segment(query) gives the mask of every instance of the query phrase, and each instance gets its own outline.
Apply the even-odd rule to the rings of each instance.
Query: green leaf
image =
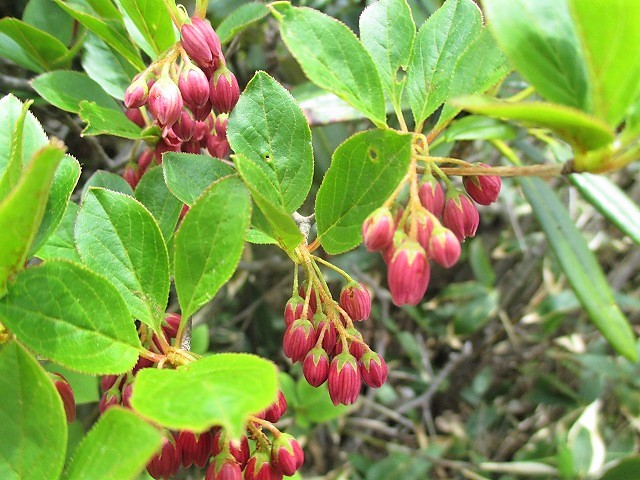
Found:
[[[362,12],[359,22],[361,41],[372,57],[378,70],[383,86],[395,103],[400,105],[403,83],[397,81],[397,73],[400,68],[406,69],[410,59],[416,32],[416,27],[411,14],[411,9],[405,0],[380,0],[370,5]]]
[[[53,143],[38,152],[25,171],[19,182],[9,195],[0,202],[0,243],[3,249],[3,253],[0,257],[0,296],[4,290],[6,280],[24,267],[29,249],[37,232],[43,217],[53,178],[57,167],[64,155],[63,147],[57,143]]]
[[[99,187],[128,195],[132,197],[134,196],[133,190],[123,177],[111,172],[101,170],[97,170],[87,181],[83,187],[81,195],[83,201],[91,187]]]
[[[65,45],[69,45],[72,39],[73,31],[73,19],[68,15],[58,6],[49,0],[29,0],[24,10],[22,20],[26,23],[31,25],[54,36]]]
[[[587,173],[573,174],[569,178],[573,185],[579,190],[583,197],[589,201],[603,216],[609,220],[621,231],[632,239],[635,243],[640,244],[640,209],[636,203],[621,189],[605,176],[595,175]]]
[[[173,370],[143,369],[138,373],[131,401],[133,408],[145,417],[168,428],[181,430],[185,429],[197,432],[203,432],[215,425],[223,426],[236,438],[244,432],[247,416],[259,412],[271,404],[277,396],[277,367],[271,362],[251,354],[226,353],[209,356]]]
[[[117,374],[131,369],[138,359],[138,351],[141,347],[134,324],[123,300],[115,288],[108,280],[80,265],[65,261],[53,260],[38,266],[29,268],[20,273],[13,282],[8,285],[8,294],[0,302],[0,321],[16,336],[19,341],[38,354],[75,371],[93,374]]]
[[[327,253],[336,254],[352,249],[362,241],[361,231],[363,220],[376,208],[380,206],[395,189],[406,174],[410,161],[412,137],[408,134],[401,134],[391,130],[369,130],[350,137],[335,150],[330,167],[318,192],[316,203],[316,218],[319,238]]]
[[[640,472],[640,456],[633,456],[622,459],[613,466],[605,471],[602,476],[600,476],[598,480],[636,480],[639,472]]]
[[[541,102],[508,102],[480,96],[472,96],[468,97],[462,97],[452,102],[456,106],[474,113],[523,122],[527,125],[539,126],[551,129],[568,142],[579,151],[594,150],[612,144],[614,137],[614,132],[604,123],[598,119],[575,109],[561,105]]]
[[[311,132],[303,113],[291,95],[276,81],[264,72],[257,72],[247,86],[230,116],[227,129],[227,136],[232,149],[236,154],[243,155],[261,168],[278,192],[279,200],[276,204],[282,206],[289,214],[297,209],[304,201],[311,186],[313,174],[313,154],[311,144]]]
[[[61,259],[65,259],[79,263],[83,262],[82,261],[75,247],[74,234],[74,226],[76,216],[79,210],[79,206],[73,202],[69,201],[63,217],[56,231],[49,237],[45,243],[34,255],[42,260]]]
[[[206,155],[199,155],[183,153],[168,152],[163,155],[163,161],[162,165],[167,186],[175,196],[190,207],[202,193],[214,182],[225,176],[235,173],[233,168],[216,158]]]
[[[32,85],[37,92],[49,103],[63,110],[74,113],[80,113],[80,102],[87,99],[106,109],[114,110],[121,112],[120,108],[113,98],[106,93],[99,84],[83,73],[74,71],[64,70],[59,70],[41,75],[32,80]]]
[[[136,188],[135,195],[137,199],[147,208],[157,221],[164,238],[168,242],[174,232],[181,211],[183,207],[183,203],[173,195],[164,182],[163,172],[162,167],[158,166],[147,171],[143,176]]]
[[[145,140],[153,137],[144,136],[143,130],[138,126],[127,118],[125,114],[121,111],[102,107],[91,101],[81,100],[79,115],[87,124],[81,135],[100,135],[104,134],[117,136],[129,139],[141,139]]]
[[[100,418],[85,437],[78,447],[63,476],[64,480],[84,480],[90,478],[94,480],[109,480],[113,479],[126,480],[135,480],[144,469],[147,463],[162,444],[162,435],[158,430],[131,411],[116,407],[107,410]],[[135,455],[130,454],[135,451]]]
[[[116,192],[100,188],[92,188],[87,195],[77,216],[75,228],[75,240],[78,251],[83,260],[88,267],[110,279],[124,299],[132,316],[151,326],[155,330],[159,330],[168,300],[169,286],[169,262],[167,249],[157,223],[149,211],[132,197]]]
[[[346,25],[316,10],[308,8],[296,8],[285,2],[274,2],[270,7],[281,24],[281,35],[289,50],[299,63],[308,78],[320,87],[332,92],[363,113],[380,128],[386,125],[386,119],[383,89],[374,61],[355,35]]]
[[[615,303],[612,292],[606,279],[592,252],[588,248],[584,238],[551,188],[540,179],[530,178],[523,178],[520,182],[525,195],[531,206],[546,236],[558,262],[580,302],[595,325],[618,353],[635,362],[637,358],[634,335],[628,321]]]
[[[35,479],[46,480],[57,480],[64,464],[67,441],[66,417],[61,399],[51,380],[35,358],[15,341],[0,346],[0,453],[0,478],[7,480]]]
[[[49,362],[44,365],[45,369],[49,372],[54,372],[64,376],[72,388],[76,405],[99,402],[102,393],[99,386],[100,380],[99,376],[88,375],[72,371],[54,363]]]
[[[265,4],[254,2],[250,2],[242,5],[229,14],[218,26],[216,30],[222,44],[226,44],[249,26],[265,17],[270,12]]]
[[[16,121],[13,130],[9,133],[13,136],[8,140],[10,141],[9,152],[6,168],[0,175],[0,200],[4,198],[14,188],[18,182],[23,169],[23,151],[24,129],[25,121],[31,101],[29,103],[22,105],[22,110]]]
[[[516,127],[508,123],[493,118],[481,116],[469,115],[453,122],[447,129],[445,133],[445,141],[450,142],[461,140],[492,139],[511,140],[516,138],[518,131]]]
[[[442,7],[432,14],[418,32],[407,72],[406,93],[416,124],[421,124],[447,99],[455,67],[458,60],[480,32],[482,27],[482,15],[477,5],[470,0],[448,0]]]
[[[51,189],[40,226],[29,251],[30,256],[39,249],[57,228],[63,218],[68,202],[80,176],[81,168],[77,160],[69,155],[65,155],[58,167],[55,173]]]
[[[188,317],[213,298],[222,285],[227,282],[237,267],[244,245],[244,239],[249,224],[251,209],[249,194],[239,178],[234,176],[223,178],[215,182],[198,198],[184,218],[175,236],[174,275],[177,292],[183,316]]]
[[[5,17],[0,22],[0,44],[2,44],[2,56],[25,68],[39,73],[45,71],[64,66],[69,63],[68,58],[69,51],[62,42],[53,36],[16,18]]]
[[[575,28],[566,1],[548,0],[513,0],[506,2],[499,0],[485,0],[483,4],[487,21],[500,45],[518,71],[548,101],[563,104],[580,110],[589,111],[588,98],[588,82]]]
[[[239,174],[251,192],[254,201],[260,210],[261,215],[255,215],[258,211],[254,210],[253,225],[276,240],[285,251],[291,255],[294,249],[302,243],[304,239],[297,225],[290,214],[281,206],[278,192],[262,169],[255,163],[240,154],[233,158]]]
[[[152,60],[176,42],[177,38],[169,12],[163,0],[116,0],[116,3],[123,14],[126,28],[133,39],[149,56]]]
[[[640,20],[640,2],[624,0],[610,1],[598,0],[567,0],[582,49],[582,57],[586,65],[586,69],[589,80],[589,91],[590,105],[594,115],[615,127],[623,120],[629,107],[640,94],[640,61],[635,46],[640,44],[640,31],[637,27]]]

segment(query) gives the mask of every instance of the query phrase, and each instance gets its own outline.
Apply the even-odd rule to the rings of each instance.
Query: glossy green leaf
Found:
[[[228,15],[225,18],[218,26],[216,30],[222,44],[226,44],[249,26],[265,17],[269,11],[266,5],[262,3],[252,2],[240,6]]]
[[[91,187],[99,187],[128,195],[133,197],[134,193],[131,187],[122,176],[116,174],[111,172],[100,170],[96,170],[84,185],[82,189],[81,198],[84,200]]]
[[[558,263],[592,322],[602,333],[616,351],[632,361],[637,361],[634,334],[627,320],[616,304],[612,292],[599,264],[589,249],[583,236],[575,226],[568,213],[551,188],[543,180],[532,178],[523,178],[520,182],[525,195],[531,206],[547,238]]]
[[[229,119],[227,130],[227,136],[232,149],[236,154],[243,155],[260,167],[277,190],[279,198],[278,203],[290,214],[304,202],[311,185],[313,174],[313,156],[311,144],[311,133],[305,117],[293,98],[278,82],[264,72],[257,72],[247,86]]]
[[[244,432],[247,416],[261,411],[273,402],[277,395],[277,367],[271,362],[251,354],[226,353],[209,356],[173,370],[144,369],[138,373],[131,401],[133,408],[146,417],[168,428],[177,429],[187,429],[196,432],[203,432],[215,425],[223,426],[236,438]]]
[[[23,12],[22,20],[26,23],[46,32],[55,37],[65,45],[69,45],[72,39],[73,31],[73,19],[54,3],[49,0],[29,0]]]
[[[0,294],[3,293],[6,280],[24,267],[28,251],[38,230],[44,214],[47,201],[56,169],[64,155],[64,149],[59,143],[53,143],[38,152],[25,171],[19,182],[9,195],[0,202],[0,243],[3,249],[3,253],[0,257]]]
[[[406,93],[416,124],[421,124],[447,99],[456,64],[460,57],[480,32],[482,27],[482,15],[477,5],[470,0],[448,0],[442,7],[432,14],[418,32],[407,72]]]
[[[8,284],[8,294],[0,302],[0,321],[16,336],[19,341],[38,354],[75,371],[93,374],[117,374],[132,368],[138,359],[138,351],[141,347],[133,321],[122,298],[113,285],[105,278],[78,264],[59,260],[51,260],[39,266],[29,268],[20,273],[13,282]]]
[[[447,129],[445,133],[445,139],[449,142],[460,140],[492,139],[511,140],[517,137],[518,128],[510,124],[494,118],[474,115],[469,115],[453,122]]]
[[[630,456],[622,459],[613,466],[607,469],[597,480],[636,480],[640,471],[640,456]]]
[[[75,219],[79,209],[78,205],[70,201],[67,206],[65,213],[57,229],[34,255],[43,260],[60,259],[64,259],[81,263],[82,261],[75,247],[74,231]]]
[[[574,25],[570,15],[567,2],[554,0],[511,0],[507,2],[500,0],[485,0],[483,6],[487,21],[501,47],[516,68],[529,83],[547,100],[583,110],[588,112],[588,81]]]
[[[105,108],[98,105],[94,101],[82,100],[80,104],[79,116],[87,125],[81,134],[86,135],[102,135],[104,134],[117,136],[130,139],[145,139],[142,129],[128,119],[122,111],[109,108]]]
[[[13,127],[10,133],[11,137],[7,138],[9,149],[6,166],[3,172],[0,172],[0,201],[15,187],[19,180],[23,169],[23,155],[24,133],[24,128],[30,102],[23,105],[20,113],[14,124],[9,123],[8,128]]]
[[[48,33],[15,18],[5,17],[0,22],[0,43],[2,47],[2,56],[25,68],[39,73],[61,67],[69,63],[68,57],[69,51],[62,42]]]
[[[143,420],[131,411],[116,407],[107,410],[89,432],[78,447],[63,476],[64,480],[84,480],[90,478],[94,480],[135,480],[144,469],[147,463],[162,444],[162,435],[159,430]],[[130,454],[135,451],[135,455]]]
[[[46,73],[37,77],[32,81],[32,85],[37,92],[49,103],[63,110],[74,113],[79,113],[81,101],[88,99],[100,106],[107,109],[116,110],[120,113],[120,108],[113,98],[104,91],[100,85],[85,74],[80,72],[65,70],[57,70],[57,71]]]
[[[400,94],[403,84],[397,81],[397,73],[400,68],[406,69],[410,59],[416,32],[416,27],[411,14],[411,9],[405,0],[380,0],[370,5],[362,12],[359,22],[361,41],[373,59],[380,75],[383,86],[395,103],[399,104],[401,100]]]
[[[130,196],[100,188],[92,188],[87,195],[77,216],[75,228],[75,241],[79,254],[88,267],[110,279],[124,299],[132,316],[158,330],[163,319],[169,291],[169,262],[167,249],[158,225],[149,211],[140,203]]]
[[[173,195],[166,185],[164,180],[162,167],[158,166],[147,171],[143,176],[136,188],[135,195],[137,199],[147,208],[157,221],[165,241],[168,241],[174,233],[183,204],[180,200]]]
[[[168,152],[163,155],[163,166],[165,181],[170,191],[179,199],[188,205],[192,205],[201,194],[214,182],[225,176],[235,173],[234,169],[220,160],[207,155],[199,155],[183,153]]]
[[[223,178],[215,182],[198,198],[184,218],[178,231],[175,236],[174,279],[183,316],[188,317],[213,298],[222,285],[227,282],[237,267],[244,245],[244,241],[251,214],[251,204],[249,194],[239,178],[234,176]]]
[[[116,0],[116,3],[123,14],[126,28],[135,42],[153,59],[176,42],[177,36],[168,10],[163,0]]]
[[[304,238],[292,217],[283,207],[280,202],[279,193],[264,172],[258,165],[242,155],[238,155],[233,159],[239,174],[251,192],[253,200],[260,210],[261,215],[256,215],[258,211],[254,209],[253,225],[276,240],[281,247],[290,254],[303,242]]]
[[[316,10],[308,8],[296,8],[285,2],[277,2],[270,5],[275,17],[280,21],[282,38],[290,51],[299,63],[309,79],[319,86],[334,93],[363,113],[380,128],[386,124],[384,96],[381,82],[374,61],[352,31],[342,23]]]
[[[452,103],[458,107],[479,114],[523,122],[528,125],[550,128],[579,151],[592,150],[606,146],[613,142],[614,136],[613,131],[604,123],[598,119],[575,109],[561,105],[541,102],[508,102],[480,96],[460,97]]]
[[[35,358],[15,341],[0,346],[0,477],[4,480],[20,480],[24,479],[57,480],[64,464],[67,441],[66,417],[61,399],[51,380]]]
[[[391,130],[370,130],[353,135],[335,150],[330,167],[319,190],[316,201],[316,218],[319,238],[326,251],[331,254],[338,254],[354,248],[362,241],[361,231],[363,220],[376,208],[380,206],[395,189],[406,174],[410,161],[412,137],[407,134],[401,134]]]

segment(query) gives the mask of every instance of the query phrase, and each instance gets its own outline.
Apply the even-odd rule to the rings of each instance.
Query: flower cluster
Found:
[[[162,154],[167,151],[179,151],[189,153],[199,153],[204,148],[214,157],[223,158],[230,152],[226,134],[227,117],[239,99],[240,92],[236,77],[227,67],[218,36],[206,20],[195,17],[181,26],[181,40],[136,77],[126,91],[124,99],[127,118],[142,127],[155,125],[161,129],[161,137],[151,150],[145,150],[138,158],[136,163],[128,164],[122,175],[134,188],[152,163],[161,164]]]

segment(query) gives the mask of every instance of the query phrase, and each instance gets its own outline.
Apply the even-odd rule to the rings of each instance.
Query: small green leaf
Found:
[[[445,133],[445,141],[450,142],[461,140],[472,140],[481,139],[485,140],[492,139],[511,140],[516,138],[518,130],[515,126],[497,119],[483,116],[469,115],[453,122],[447,129]]]
[[[134,196],[133,190],[123,177],[111,172],[101,170],[97,170],[87,181],[83,187],[81,195],[83,201],[91,187],[98,187],[103,188],[128,195],[132,197]]]
[[[271,404],[277,396],[277,368],[273,363],[253,355],[234,353],[227,353],[209,356],[173,370],[143,369],[138,373],[131,401],[133,408],[145,417],[163,426],[173,429],[185,429],[197,432],[203,432],[215,425],[224,426],[236,439],[244,431],[247,416],[259,412]]]
[[[588,248],[584,238],[551,188],[540,179],[530,178],[523,178],[520,182],[525,195],[539,221],[560,266],[585,310],[594,324],[602,333],[616,351],[633,362],[638,361],[634,335],[628,321],[615,303],[613,294],[605,277],[593,254]]]
[[[2,55],[20,66],[38,73],[57,68],[69,63],[68,58],[69,51],[62,42],[53,36],[16,18],[5,17],[0,22],[0,44],[2,44]]]
[[[432,14],[418,32],[407,72],[406,93],[416,124],[421,124],[447,99],[457,61],[481,31],[482,25],[482,15],[477,5],[470,0],[448,0],[442,7]]]
[[[243,155],[261,168],[278,192],[279,199],[278,203],[289,213],[297,209],[304,201],[310,188],[313,175],[313,156],[311,144],[311,132],[304,115],[291,95],[276,81],[264,72],[257,72],[249,83],[229,118],[227,134],[231,147],[236,154]]]
[[[216,158],[206,155],[199,155],[183,153],[168,152],[163,155],[163,166],[165,181],[170,191],[179,199],[186,204],[191,206],[202,193],[214,182],[225,176],[235,173],[233,168]]]
[[[141,347],[134,324],[123,300],[113,285],[103,277],[80,265],[65,261],[53,260],[38,266],[29,268],[20,273],[13,282],[8,285],[8,294],[0,302],[0,321],[16,336],[19,341],[35,352],[74,371],[93,374],[118,374],[132,368],[138,359],[138,351]]]
[[[158,166],[147,171],[143,176],[136,188],[135,195],[137,199],[147,208],[157,221],[164,238],[168,242],[174,232],[181,211],[183,207],[183,203],[173,195],[166,185],[164,180],[162,167]]]
[[[145,137],[141,128],[127,118],[125,114],[121,111],[102,107],[91,101],[81,100],[79,115],[87,124],[81,135],[102,135],[104,134],[117,136],[129,139],[141,139],[145,140],[152,137]]]
[[[607,469],[597,480],[636,480],[640,469],[640,456],[630,456],[622,459],[613,466]]]
[[[64,464],[67,441],[67,433],[66,418],[61,399],[49,376],[34,357],[15,341],[0,346],[0,425],[0,478],[7,480],[37,479],[42,480],[57,480]]]
[[[84,262],[88,267],[110,279],[124,299],[132,316],[158,330],[163,319],[169,291],[169,262],[167,249],[157,223],[149,211],[132,197],[123,194],[100,188],[92,188],[87,195],[77,216],[75,228],[75,240],[78,251]]]
[[[74,71],[62,70],[46,73],[39,76],[32,80],[32,85],[37,92],[49,103],[63,110],[74,113],[79,113],[80,109],[80,102],[87,99],[106,109],[121,111],[115,100],[104,91],[100,85],[83,73]]]
[[[216,181],[198,198],[184,218],[175,236],[174,274],[176,287],[183,316],[188,317],[213,298],[222,285],[227,282],[237,267],[242,252],[251,214],[251,204],[249,194],[239,178],[231,176]]]
[[[65,259],[79,263],[83,262],[82,261],[75,247],[74,234],[74,227],[76,215],[79,210],[79,206],[73,202],[69,201],[63,217],[57,229],[47,240],[44,245],[33,255],[43,260],[60,259]]]
[[[451,103],[458,107],[479,114],[519,121],[529,125],[545,127],[551,129],[568,142],[578,151],[594,150],[612,144],[614,137],[614,133],[607,125],[600,120],[582,112],[566,106],[541,102],[508,102],[480,96],[472,96],[468,97],[461,97]]]
[[[276,2],[269,5],[281,25],[281,35],[289,50],[299,63],[309,79],[320,87],[332,92],[363,113],[380,128],[386,125],[385,103],[382,85],[374,61],[355,35],[346,25],[316,10],[308,8],[296,8],[285,2]]]
[[[226,44],[242,31],[252,24],[260,20],[268,15],[269,11],[266,5],[262,3],[250,2],[240,6],[228,15],[218,26],[216,30],[222,44]]]
[[[326,251],[331,254],[338,254],[354,248],[362,241],[361,230],[363,221],[375,208],[379,207],[394,190],[406,174],[410,161],[412,137],[408,134],[401,134],[391,130],[369,130],[350,137],[335,150],[330,167],[318,192],[316,203],[316,218],[319,238]]]
[[[31,102],[22,105],[22,110],[19,116],[16,120],[13,130],[10,132],[12,136],[10,143],[10,148],[5,171],[0,173],[0,201],[15,187],[19,180],[23,170],[23,156],[24,128],[29,106]]]
[[[588,83],[583,58],[581,54],[574,25],[569,12],[568,2],[553,0],[511,0],[507,2],[500,0],[485,0],[483,4],[488,23],[500,45],[518,71],[548,101],[562,104],[588,112]]]
[[[22,19],[25,23],[29,24],[54,36],[65,45],[69,45],[72,39],[74,20],[58,6],[49,0],[29,0],[24,10]]]
[[[168,10],[163,0],[116,0],[116,3],[123,14],[126,28],[135,42],[153,59],[176,42],[176,33]]]
[[[140,418],[134,412],[116,407],[107,410],[84,438],[77,449],[63,476],[64,480],[84,480],[90,478],[94,480],[109,480],[113,479],[126,480],[135,480],[144,469],[147,463],[153,455],[161,447],[162,437],[160,431]],[[135,451],[135,455],[130,454]]]

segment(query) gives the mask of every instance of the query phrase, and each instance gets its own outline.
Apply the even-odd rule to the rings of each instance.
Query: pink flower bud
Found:
[[[455,192],[452,194],[448,194],[445,203],[443,218],[443,224],[453,232],[460,241],[463,241],[465,237],[474,237],[479,223],[479,214],[476,207],[468,196]]]
[[[132,389],[133,387],[132,383],[126,383],[123,389],[122,388],[121,404],[126,408],[131,408],[130,401],[132,394]]]
[[[154,365],[154,362],[151,360],[140,356],[136,364],[132,370],[132,373],[135,375],[136,372],[142,369],[147,368],[148,368]],[[126,376],[123,376],[123,380],[120,383],[120,385],[123,385],[125,380],[126,380]]]
[[[360,360],[359,363],[360,372],[363,380],[367,385],[373,388],[379,388],[385,383],[388,372],[388,368],[384,359],[375,352],[369,351],[364,354]]]
[[[366,319],[369,317],[371,309],[371,298],[368,289],[360,283],[353,282],[348,284],[341,290],[339,303],[353,321],[361,321]]]
[[[444,191],[441,185],[433,176],[429,176],[426,180],[420,187],[418,195],[422,204],[426,209],[437,217],[441,215],[443,211],[445,199]]]
[[[173,436],[168,432],[166,432],[163,441],[161,451],[152,458],[147,465],[147,471],[154,479],[166,479],[175,475],[180,467],[181,459],[181,454],[180,447]]]
[[[248,461],[244,471],[244,480],[278,480],[282,479],[282,474],[272,466],[270,455],[262,451],[256,450]]]
[[[185,153],[199,154],[201,150],[201,144],[200,142],[193,139],[192,139],[187,142],[184,142],[181,147],[181,151]]]
[[[408,237],[404,230],[396,230],[393,237],[393,241],[391,245],[382,251],[382,255],[384,262],[388,265],[393,257],[397,249],[401,245],[408,240]]]
[[[179,432],[176,442],[179,444],[182,455],[182,465],[187,468],[194,464],[201,468],[205,466],[212,453],[213,447],[213,437],[211,433],[207,432],[201,434],[197,434],[184,430]]]
[[[215,111],[219,114],[230,112],[239,100],[240,90],[235,75],[224,66],[216,71],[210,82],[210,99]]]
[[[127,165],[124,169],[122,175],[123,179],[130,185],[132,189],[136,190],[135,189],[139,181],[139,178],[136,169],[131,165]]]
[[[143,176],[153,162],[154,160],[154,153],[150,150],[144,150],[138,159],[138,168],[137,170],[139,178]]]
[[[325,314],[321,313],[316,313],[313,317],[313,322],[316,333],[316,337],[319,338],[324,329],[324,334],[322,338],[322,348],[327,352],[332,352],[336,344],[337,332],[333,323],[329,322]]]
[[[309,294],[309,307],[311,311],[311,317],[317,310],[317,297],[315,289],[312,287]],[[306,299],[306,295],[308,287],[308,283],[306,279],[299,287],[298,292],[300,296],[304,299]]]
[[[216,134],[219,138],[227,139],[227,132],[228,116],[225,114],[221,114],[216,117],[214,127]]]
[[[306,319],[297,319],[286,330],[283,341],[283,350],[286,356],[294,363],[303,359],[316,342],[316,338],[315,331],[311,322]]]
[[[310,385],[314,387],[317,387],[321,385],[327,380],[329,371],[329,357],[325,350],[320,347],[316,347],[309,351],[304,360],[303,365],[303,371],[305,378]]]
[[[193,114],[196,121],[204,122],[205,120],[211,116],[212,109],[213,107],[209,99],[204,105],[196,107],[195,106],[189,107]],[[211,129],[207,129],[209,131],[205,133],[210,133]]]
[[[182,318],[179,313],[166,313],[165,316],[164,321],[162,324],[162,329],[167,338],[172,339],[176,338],[179,326]]]
[[[304,462],[304,452],[295,438],[288,434],[281,434],[273,441],[271,453],[271,458],[273,466],[283,474],[287,476],[292,476],[301,467]]]
[[[222,158],[226,157],[230,150],[230,146],[228,140],[219,138],[215,135],[207,135],[206,140],[206,147],[210,155],[216,158],[222,159]]]
[[[350,353],[345,352],[336,356],[331,363],[328,378],[328,387],[330,396],[334,405],[342,404],[347,405],[355,403],[360,391],[361,385],[361,379],[356,360]]]
[[[242,469],[240,465],[231,454],[222,452],[215,456],[206,471],[205,480],[242,480]]]
[[[417,235],[416,239],[421,246],[426,250],[428,248],[430,237],[434,228],[435,222],[439,223],[435,217],[428,210],[420,210],[412,214],[405,228],[410,228],[411,222],[415,218],[417,229]]]
[[[209,133],[210,135],[209,129],[205,121],[195,121],[194,133],[192,138],[195,140],[200,141],[204,139]]]
[[[380,207],[372,212],[364,221],[362,229],[362,233],[365,246],[368,251],[373,251],[384,250],[392,244],[395,230],[395,221],[389,209],[385,207]]]
[[[71,386],[68,382],[65,377],[57,373],[49,373],[62,400],[68,424],[74,422],[76,417],[76,405],[73,390]]]
[[[393,303],[398,306],[405,305],[414,305],[418,304],[425,294],[430,278],[430,267],[424,249],[416,242],[408,240],[404,242],[398,247],[389,263],[388,270],[388,281]]]
[[[278,396],[275,402],[270,405],[264,412],[264,419],[272,423],[277,423],[287,410],[288,405],[284,394],[281,390],[278,392]]]
[[[149,91],[148,108],[150,113],[158,122],[162,126],[171,126],[179,119],[184,103],[178,87],[173,80],[166,76],[161,76],[154,84]]]
[[[463,184],[466,191],[475,202],[482,205],[489,205],[497,200],[501,189],[501,178],[498,176],[486,175],[480,175],[478,176],[470,176],[464,177]],[[489,165],[482,163],[477,163],[476,165],[487,168],[491,168]]]
[[[108,390],[114,386],[116,382],[116,381],[120,381],[119,384],[124,378],[124,376],[112,375],[104,375],[101,379],[101,390],[104,392]]]
[[[124,98],[124,103],[127,108],[138,108],[142,106],[147,102],[149,94],[149,88],[145,79],[138,77],[126,88]]]
[[[204,106],[209,100],[210,91],[209,80],[201,69],[189,63],[183,70],[179,78],[178,84],[184,103],[190,108],[194,108]]]
[[[232,455],[242,468],[246,465],[250,455],[250,450],[249,446],[248,439],[245,435],[241,435],[240,439],[234,439],[229,441],[229,450]]]
[[[191,23],[184,23],[181,28],[181,44],[191,59],[197,63],[200,67],[217,67],[222,56],[221,45],[219,38],[209,23],[206,21],[197,17],[191,17]]]
[[[357,360],[361,357],[367,349],[366,345],[364,341],[361,333],[355,328],[351,327],[346,329],[347,335],[351,337],[347,339],[350,354],[351,353]],[[339,355],[343,350],[343,341],[337,341],[334,350],[334,354]]]
[[[146,125],[145,120],[143,116],[140,108],[127,108],[125,112],[126,117],[131,121],[141,128],[144,128]]]
[[[196,123],[189,112],[187,110],[183,109],[180,113],[179,119],[175,122],[171,128],[179,141],[179,144],[191,140],[195,131]]]
[[[302,315],[304,304],[304,299],[297,295],[293,295],[287,302],[285,306],[284,317],[285,323],[287,327],[291,325],[294,321],[299,319]]]
[[[99,410],[101,414],[104,414],[106,410],[121,403],[121,394],[120,389],[114,386],[103,394],[99,403]]]
[[[461,253],[461,247],[460,242],[450,229],[448,229],[439,225],[434,230],[431,237],[428,250],[428,256],[440,265],[446,268],[450,268],[459,260]]]

